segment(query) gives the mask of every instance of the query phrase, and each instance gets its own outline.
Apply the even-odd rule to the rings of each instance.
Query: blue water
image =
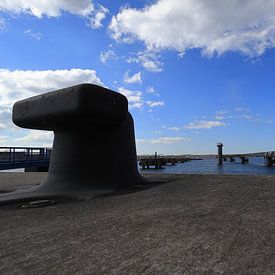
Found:
[[[144,170],[139,167],[141,173],[146,174],[144,173],[169,174],[194,174],[198,173],[205,174],[240,174],[271,175],[275,175],[275,166],[271,167],[266,167],[264,163],[264,158],[256,157],[254,158],[249,158],[249,164],[241,164],[236,158],[236,162],[224,162],[222,166],[217,165],[217,159],[198,160],[194,160],[189,162],[183,163],[179,163],[173,166],[172,165],[166,166],[162,169],[144,169]]]
[[[235,174],[270,175],[275,175],[275,165],[272,167],[266,167],[264,163],[264,157],[258,157],[254,158],[249,158],[249,164],[241,164],[237,158],[235,163],[233,162],[223,162],[222,166],[217,166],[217,159],[198,160],[194,160],[189,162],[183,163],[179,163],[173,166],[171,165],[164,166],[162,169],[155,169],[153,168],[144,170],[139,167],[141,173],[146,174],[146,173],[167,174]],[[24,172],[24,169],[15,169],[11,170],[4,170],[0,171],[1,172]]]

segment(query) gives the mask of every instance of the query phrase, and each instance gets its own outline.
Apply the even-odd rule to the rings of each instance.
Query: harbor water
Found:
[[[161,169],[154,169],[153,167],[150,169],[142,169],[139,167],[141,173],[145,174],[148,173],[153,173],[160,174],[164,173],[171,174],[236,174],[259,175],[275,175],[275,166],[271,167],[265,166],[264,159],[263,157],[251,157],[248,164],[241,164],[240,160],[236,159],[236,162],[231,162],[227,161],[223,162],[223,165],[219,166],[217,160],[218,159],[194,160],[183,163],[178,163],[175,165],[169,165],[165,166]]]
[[[263,157],[249,157],[249,164],[241,164],[239,159],[236,159],[236,162],[232,162],[226,161],[220,167],[218,164],[217,159],[193,160],[188,162],[182,163],[178,163],[175,165],[168,165],[164,166],[160,169],[151,168],[149,169],[142,169],[139,165],[139,169],[142,174],[150,173],[163,174],[210,174],[236,174],[259,175],[275,175],[275,164],[273,167],[269,167],[265,166],[264,159]],[[24,169],[14,169],[12,170],[1,170],[0,172],[24,172]]]

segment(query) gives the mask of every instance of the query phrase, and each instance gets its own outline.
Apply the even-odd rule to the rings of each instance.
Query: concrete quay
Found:
[[[76,202],[29,209],[16,209],[0,208],[0,274],[7,274],[275,274],[275,176],[207,175],[145,175],[152,179],[164,180],[167,182],[139,192],[109,196],[83,202]],[[0,173],[0,193],[21,188],[27,188],[39,183],[46,177],[46,173]]]

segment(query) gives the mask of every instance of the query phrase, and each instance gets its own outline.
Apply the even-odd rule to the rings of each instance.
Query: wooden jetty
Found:
[[[270,167],[274,165],[272,164],[275,164],[275,151],[263,152],[250,153],[234,154],[223,154],[222,148],[224,143],[220,142],[218,143],[217,144],[218,150],[216,158],[217,156],[218,160],[218,164],[221,165],[222,165],[224,160],[225,161],[235,162],[237,158],[239,158],[241,163],[244,164],[248,164],[249,162],[249,158],[252,157],[263,157],[264,159],[265,165]]]
[[[234,162],[237,160],[235,159],[240,159],[240,162],[243,164],[248,164],[249,162],[249,158],[254,157],[263,157],[265,162],[265,165],[268,166],[273,166],[275,163],[275,151],[270,151],[268,152],[262,152],[252,153],[234,154],[224,154],[223,157],[223,161],[227,161]]]
[[[159,169],[163,168],[163,166],[170,165],[175,165],[178,163],[183,163],[192,160],[190,157],[184,156],[178,156],[166,155],[168,156],[162,155],[157,155],[157,153],[154,155],[138,156],[138,162],[142,169],[148,169],[152,168]]]

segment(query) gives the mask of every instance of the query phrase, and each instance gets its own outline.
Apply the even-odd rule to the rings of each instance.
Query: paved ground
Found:
[[[181,274],[185,273],[204,274],[222,273],[239,274],[275,274],[275,177],[263,176],[181,175],[165,176],[169,182],[140,192],[96,199],[86,202],[53,205],[42,208],[19,210],[0,210],[0,274],[50,274],[54,273],[79,274],[87,273],[100,274]],[[4,174],[0,173],[0,192],[22,185],[38,183],[45,175],[37,173],[15,174]]]

